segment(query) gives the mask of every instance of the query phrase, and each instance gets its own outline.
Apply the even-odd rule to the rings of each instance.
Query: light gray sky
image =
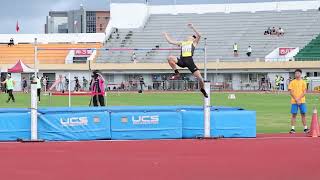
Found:
[[[79,9],[81,2],[87,10],[105,10],[109,9],[109,0],[0,0],[0,34],[12,34],[16,33],[15,29],[17,20],[19,21],[20,31],[19,33],[44,33],[44,26],[49,10],[66,10]],[[147,0],[152,4],[172,4],[175,2],[178,4],[205,3],[222,3],[231,2],[235,3],[239,2],[280,1],[278,0]],[[145,0],[112,0],[112,2],[145,2]]]
[[[19,21],[20,31],[21,34],[26,33],[44,33],[44,25],[46,21],[46,17],[50,10],[66,10],[79,9],[81,2],[87,10],[92,10],[90,9],[99,10],[105,10],[109,9],[109,0],[0,0],[0,34],[15,34],[16,24],[17,20]]]

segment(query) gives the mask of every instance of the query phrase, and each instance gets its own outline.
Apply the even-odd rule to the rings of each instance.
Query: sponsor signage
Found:
[[[92,52],[92,50],[86,49],[77,49],[79,50],[75,50],[75,56],[80,57],[87,57],[91,56]]]
[[[71,117],[69,118],[60,118],[60,122],[62,126],[66,127],[81,126],[87,126],[88,124],[88,117]]]
[[[160,118],[158,115],[146,115],[144,116],[131,116],[132,124],[135,125],[144,125],[151,124],[149,125],[155,124],[159,124]],[[128,123],[128,117],[121,117],[121,123]]]
[[[284,56],[291,52],[291,51],[295,49],[296,48],[279,48],[279,54],[280,56]]]

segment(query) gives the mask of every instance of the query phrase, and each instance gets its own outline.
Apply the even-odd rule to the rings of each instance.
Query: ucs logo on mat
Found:
[[[88,125],[88,117],[73,117],[69,118],[60,118],[60,122],[62,126],[67,126],[71,127],[76,126],[84,126]]]
[[[154,115],[150,116],[132,116],[132,119],[133,125],[150,124],[159,124],[160,117],[157,115]]]

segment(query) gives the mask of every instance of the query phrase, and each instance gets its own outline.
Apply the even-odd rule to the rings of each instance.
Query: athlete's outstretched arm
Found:
[[[200,40],[201,36],[200,32],[195,28],[193,24],[189,23],[188,26],[189,27],[195,32],[196,40],[195,38],[195,43],[198,44]]]
[[[178,46],[180,45],[180,42],[179,42],[175,40],[170,36],[169,35],[168,33],[164,32],[163,34],[168,43]]]

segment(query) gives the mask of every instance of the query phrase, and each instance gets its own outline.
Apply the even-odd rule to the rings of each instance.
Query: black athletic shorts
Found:
[[[195,64],[192,57],[181,57],[176,59],[178,59],[177,65],[182,68],[183,68],[187,67],[191,72],[192,73],[193,73],[198,70],[199,70]]]

